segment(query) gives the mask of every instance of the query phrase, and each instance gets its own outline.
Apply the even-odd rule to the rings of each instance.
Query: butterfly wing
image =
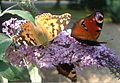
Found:
[[[60,74],[68,78],[73,82],[76,82],[77,80],[77,75],[75,69],[74,71],[74,66],[75,65],[71,64],[63,63],[65,64],[60,64],[56,66],[57,69],[59,74]]]
[[[36,16],[35,21],[36,24],[38,28],[38,32],[40,28],[40,31],[42,28],[43,33],[46,34],[48,41],[50,41],[54,39],[61,31],[65,29],[68,24],[70,20],[71,16],[69,13],[67,13],[60,15],[53,15],[49,13],[44,13],[44,14]]]

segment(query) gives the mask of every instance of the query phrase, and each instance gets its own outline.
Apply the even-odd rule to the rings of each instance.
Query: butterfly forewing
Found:
[[[66,13],[59,16],[57,15],[53,15],[52,18],[53,19],[58,19],[57,22],[57,24],[60,24],[58,25],[60,32],[62,29],[63,31],[66,26],[66,24],[67,26],[71,18],[71,15],[68,13]]]
[[[54,39],[63,29],[64,31],[64,29],[68,24],[70,20],[71,16],[69,13],[67,13],[60,15],[53,15],[49,13],[44,13],[44,14],[36,16],[36,17],[35,21],[37,22],[35,22],[38,27],[38,29],[42,28],[43,32],[43,33],[47,35],[48,41],[50,41]]]

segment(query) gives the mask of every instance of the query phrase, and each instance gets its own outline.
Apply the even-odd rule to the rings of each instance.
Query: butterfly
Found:
[[[19,45],[23,45],[23,44],[27,46],[29,45],[38,46],[42,45],[46,45],[50,42],[48,41],[52,41],[61,31],[65,29],[65,28],[68,24],[69,23],[71,18],[71,14],[67,13],[60,15],[53,15],[50,13],[44,13],[35,17],[35,24],[31,23],[33,22],[28,21],[25,23],[21,25],[21,31],[19,35],[14,36],[13,41],[15,43]]]
[[[83,43],[85,43],[89,45],[97,45],[100,43],[96,41],[98,38],[100,34],[102,29],[103,21],[104,16],[102,12],[96,11],[94,12],[90,15],[84,18],[77,21],[72,28],[71,32],[71,36],[75,38],[77,40]],[[77,63],[73,64],[69,64],[65,63],[66,64],[61,64],[57,66],[57,68],[60,74],[64,75],[65,76],[71,80],[72,82],[76,82],[77,81],[77,77],[75,69],[74,71],[75,65],[77,65]]]
[[[17,45],[21,45],[30,46],[30,45],[34,46],[38,46],[42,45],[45,46],[57,36],[61,31],[65,29],[65,28],[68,24],[69,23],[71,18],[71,14],[67,13],[60,15],[53,15],[50,13],[44,13],[35,17],[35,24],[31,23],[33,22],[28,21],[25,23],[21,25],[21,31],[19,35],[17,35],[13,38],[13,42],[17,44]],[[56,66],[56,68],[60,74],[63,74],[61,75],[65,76],[73,81],[76,80],[72,77],[71,76],[69,70],[72,70],[70,69],[74,67],[70,67],[72,66],[68,64],[60,64]]]
[[[86,43],[90,45],[93,45],[98,43],[96,42],[100,34],[102,29],[104,16],[102,12],[98,11],[94,11],[92,14],[84,18],[77,21],[72,28],[71,36],[75,38],[75,39],[84,43]]]

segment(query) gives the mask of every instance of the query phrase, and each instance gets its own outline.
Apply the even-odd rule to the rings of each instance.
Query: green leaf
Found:
[[[28,71],[26,67],[21,68],[19,67],[14,66],[8,63],[6,63],[2,61],[0,63],[0,69],[1,73],[0,71],[0,76],[2,76],[8,79],[8,80],[12,82],[15,81],[19,81],[30,82],[30,79]]]
[[[11,43],[12,43],[11,39],[7,36],[1,33],[0,34],[0,60],[2,60],[6,50]]]
[[[28,20],[34,23],[34,19],[30,12],[21,10],[6,10],[8,11],[3,11],[3,12],[0,16],[4,15],[5,13],[9,13],[14,15],[14,14],[19,16],[23,18],[24,19]]]
[[[29,73],[27,68],[26,67],[22,67],[22,68],[11,65],[10,67],[14,74],[15,74],[15,78],[20,80],[21,81],[30,81]]]
[[[0,76],[2,76],[8,79],[9,80],[13,79],[15,76],[15,75],[11,69],[10,70],[9,64],[5,63],[6,62],[1,62],[3,65],[0,66],[0,70],[3,66],[3,68],[0,73]],[[5,65],[5,66],[4,67],[4,65]]]
[[[4,62],[0,60],[0,72],[4,71],[9,68],[8,64],[7,64]]]

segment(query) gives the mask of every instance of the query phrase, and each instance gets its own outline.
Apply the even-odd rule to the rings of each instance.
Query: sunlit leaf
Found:
[[[19,10],[6,10],[8,11],[3,11],[3,12],[0,16],[4,15],[5,13],[9,13],[15,15],[17,15],[23,18],[24,19],[28,20],[34,23],[34,19],[32,15],[27,11]]]
[[[39,73],[39,71],[37,67],[34,67],[29,71],[31,82],[36,83],[41,83],[42,81],[42,79]]]
[[[2,75],[1,79],[1,83],[8,83],[8,79],[3,77]]]

